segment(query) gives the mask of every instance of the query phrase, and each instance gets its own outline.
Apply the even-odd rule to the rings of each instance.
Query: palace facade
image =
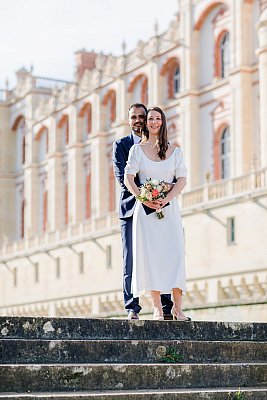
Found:
[[[183,305],[194,319],[266,321],[267,299],[267,0],[179,0],[179,11],[166,32],[159,34],[157,24],[149,42],[139,41],[135,49],[128,54],[124,45],[121,56],[98,54],[83,50],[76,52],[77,68],[73,83],[38,76],[22,67],[17,73],[17,83],[13,91],[7,88],[0,91],[0,315],[63,316],[104,317],[123,316],[121,242],[117,208],[120,190],[114,178],[112,163],[112,143],[128,133],[127,111],[130,104],[136,102],[160,106],[166,111],[170,141],[182,147],[188,169],[188,185],[179,200],[184,223],[188,292]],[[151,311],[150,300],[142,297],[143,317]]]

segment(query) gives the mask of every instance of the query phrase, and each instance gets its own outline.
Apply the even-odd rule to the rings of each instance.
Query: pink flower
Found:
[[[152,195],[155,199],[159,194],[159,191],[157,189],[153,189],[152,194]]]

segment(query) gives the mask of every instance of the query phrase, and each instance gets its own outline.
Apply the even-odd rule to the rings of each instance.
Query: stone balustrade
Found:
[[[32,84],[33,88],[48,89],[52,89],[56,88],[56,89],[60,90],[66,85],[74,84],[74,82],[66,81],[65,80],[46,78],[48,77],[33,76],[32,79]]]
[[[9,258],[24,252],[35,252],[37,248],[54,248],[58,247],[60,242],[65,241],[65,243],[75,243],[85,239],[103,236],[105,233],[109,235],[111,230],[119,232],[119,223],[117,213],[114,212],[100,218],[92,218],[77,224],[69,225],[64,229],[53,232],[49,231],[45,233],[21,240],[12,242],[2,241],[0,248],[0,262],[6,261]],[[251,196],[255,197],[263,191],[267,191],[267,167],[236,178],[223,180],[200,187],[184,193],[181,197],[182,213],[184,215],[205,207],[209,208],[216,205],[216,203],[222,201],[226,202],[235,198],[239,198],[242,196]]]
[[[251,195],[255,196],[263,190],[267,191],[267,168],[264,168],[239,177],[218,181],[214,183],[208,184],[184,193],[182,197],[182,211],[186,212],[205,206],[212,206],[217,201],[225,200],[226,201],[232,198],[238,198],[247,195]]]
[[[205,308],[210,308],[233,305],[260,303],[266,302],[267,298],[267,280],[266,271],[263,269],[258,271],[234,273],[229,277],[229,274],[220,275],[212,277],[192,278],[187,280],[187,293],[183,301],[184,309],[191,310]],[[124,315],[123,294],[121,289],[100,293],[91,293],[70,297],[58,298],[42,301],[31,302],[24,304],[5,306],[0,307],[0,315],[33,316],[55,316],[66,317],[74,315],[78,317],[94,316],[103,317],[112,317]],[[144,315],[151,312],[152,306],[150,297],[142,297],[141,301]]]

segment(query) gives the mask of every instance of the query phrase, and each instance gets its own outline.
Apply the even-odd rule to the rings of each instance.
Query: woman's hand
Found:
[[[166,204],[172,200],[172,197],[168,194],[164,199],[160,199],[159,201],[160,203],[160,207],[158,208],[163,208]]]
[[[150,208],[157,210],[157,209],[161,208],[160,200],[156,200],[154,201],[149,201],[143,202],[143,204]]]

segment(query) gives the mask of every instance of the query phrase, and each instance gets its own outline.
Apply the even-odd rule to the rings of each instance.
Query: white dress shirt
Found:
[[[134,144],[138,144],[141,140],[141,137],[135,134],[133,130],[132,133],[134,141]]]

